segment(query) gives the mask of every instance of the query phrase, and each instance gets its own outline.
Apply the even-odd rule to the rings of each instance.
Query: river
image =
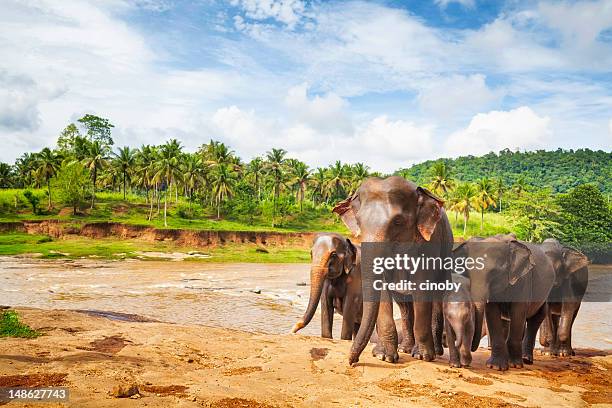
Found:
[[[159,321],[213,326],[276,334],[287,333],[304,311],[308,300],[309,264],[220,264],[184,261],[154,261],[42,260],[0,256],[0,305],[33,307],[47,309],[73,309],[135,314]],[[612,316],[609,302],[584,302],[579,312],[573,334],[573,346],[612,349]],[[593,287],[612,287],[612,265],[591,267],[590,282]],[[320,318],[317,314],[309,326],[302,330],[303,334],[319,335]],[[336,315],[334,327],[335,337],[339,337],[341,319]]]

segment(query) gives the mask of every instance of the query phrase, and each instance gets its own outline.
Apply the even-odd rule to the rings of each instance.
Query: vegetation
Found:
[[[15,311],[7,310],[2,312],[0,316],[0,337],[12,337],[29,338],[33,338],[37,337],[42,334],[32,329],[27,325],[20,322],[18,315]]]
[[[339,161],[328,167],[312,169],[280,148],[273,148],[264,155],[245,162],[223,143],[211,140],[192,152],[186,152],[178,140],[172,139],[158,146],[144,145],[139,148],[125,147],[113,150],[112,125],[107,119],[86,115],[75,123],[70,124],[59,134],[56,149],[46,148],[37,153],[25,153],[12,165],[0,163],[0,221],[53,218],[86,221],[112,221],[168,228],[185,228],[219,230],[301,231],[326,231],[347,232],[339,220],[329,213],[333,205],[354,192],[366,177],[377,175],[362,163],[346,164]],[[610,244],[612,228],[610,202],[612,166],[612,153],[583,149],[575,151],[502,152],[422,163],[395,173],[428,187],[444,199],[456,237],[514,232],[522,239],[538,242],[551,236],[594,253],[605,253]],[[39,207],[41,202],[47,202],[46,210]],[[71,208],[70,214],[63,210],[63,205]]]

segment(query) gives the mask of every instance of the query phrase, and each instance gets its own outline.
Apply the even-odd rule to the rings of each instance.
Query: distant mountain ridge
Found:
[[[426,183],[430,181],[429,170],[436,161],[441,160],[451,167],[453,177],[461,181],[474,181],[483,177],[495,178],[501,177],[507,186],[511,186],[519,177],[524,176],[527,184],[542,188],[550,187],[555,193],[566,192],[579,184],[590,183],[596,184],[603,193],[612,193],[612,152],[586,149],[568,150],[558,149],[554,151],[536,150],[538,151],[516,152],[505,149],[496,154],[492,152],[482,156],[464,156],[454,159],[445,158],[436,160],[429,160],[396,172],[418,183]]]

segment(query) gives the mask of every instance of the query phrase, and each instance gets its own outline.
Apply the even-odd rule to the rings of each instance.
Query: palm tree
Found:
[[[301,162],[297,162],[292,170],[293,177],[291,183],[297,187],[296,199],[297,198],[300,204],[300,213],[303,209],[303,203],[307,186],[310,178],[310,171],[305,163]]]
[[[197,188],[204,180],[204,169],[201,157],[194,154],[184,154],[181,166],[182,180],[186,189],[186,194],[188,194],[190,208],[193,201],[194,193]]]
[[[453,190],[454,184],[454,179],[450,168],[444,161],[440,160],[433,164],[430,172],[432,179],[430,183],[431,190],[435,193],[440,195],[444,197],[447,197],[449,191]]]
[[[506,187],[504,183],[503,178],[500,176],[495,180],[494,185],[495,190],[497,194],[496,197],[499,204],[499,211],[501,214],[502,210],[502,203],[503,195],[506,191]]]
[[[520,175],[514,183],[512,187],[513,192],[515,193],[517,197],[521,197],[522,193],[529,188],[526,179],[525,175]]]
[[[124,148],[119,148],[118,153],[114,153],[115,158],[113,162],[115,166],[121,173],[123,177],[123,197],[126,201],[126,185],[134,168],[136,155],[136,150],[131,149],[127,146],[123,147]]]
[[[146,194],[146,201],[148,201],[150,205],[149,215],[146,219],[150,221],[152,219],[153,205],[153,200],[157,193],[157,183],[154,177],[156,171],[155,167],[156,163],[157,151],[156,147],[147,145],[143,145],[136,153],[136,168],[135,172],[138,185],[145,188]],[[153,193],[149,199],[149,190],[153,189]]]
[[[454,193],[454,203],[450,209],[457,212],[462,214],[464,218],[463,235],[465,239],[467,227],[467,223],[469,219],[470,211],[473,209],[474,201],[476,194],[476,190],[471,183],[464,183],[459,185],[456,189]]]
[[[317,203],[317,197],[322,201],[320,202],[326,201],[328,197],[327,180],[327,175],[325,169],[321,168],[317,168],[311,178],[311,183],[313,187],[312,191],[312,195],[313,203]]]
[[[83,164],[90,172],[92,180],[92,196],[91,209],[94,206],[98,173],[98,171],[103,169],[107,164],[109,149],[109,147],[105,144],[100,143],[100,141],[96,140],[87,144],[87,149],[83,160]]]
[[[30,187],[33,183],[33,177],[36,166],[36,155],[31,153],[25,153],[16,160],[15,164],[15,168],[18,184],[21,187]]]
[[[351,176],[350,179],[350,190],[349,195],[351,195],[358,189],[360,185],[364,180],[370,176],[369,171],[369,167],[363,164],[358,162],[351,166],[350,169]]]
[[[164,196],[164,226],[167,226],[167,211],[168,193],[171,192],[171,188],[175,183],[176,179],[181,177],[178,159],[180,154],[181,148],[180,144],[176,139],[172,139],[161,146],[156,166],[157,170],[154,176],[155,179],[160,181],[165,184],[166,188]]]
[[[254,186],[254,191],[256,192],[258,202],[261,198],[261,179],[263,178],[265,169],[263,160],[260,157],[256,157],[248,164],[247,169],[247,174],[251,175],[253,179]]]
[[[10,164],[0,162],[0,188],[8,188],[12,185],[13,175],[12,166],[8,165]]]
[[[45,147],[42,151],[37,154],[37,165],[36,172],[38,177],[46,182],[48,195],[48,209],[49,211],[52,207],[51,186],[50,179],[56,175],[61,163],[62,157],[59,153]]]
[[[493,181],[485,177],[476,182],[476,193],[475,202],[477,207],[481,213],[481,225],[480,230],[483,231],[484,221],[484,211],[488,209],[491,206],[495,207],[496,203],[493,197],[495,193]]]
[[[276,216],[277,202],[279,197],[285,169],[285,156],[287,152],[283,149],[279,149],[273,148],[272,150],[267,152],[266,155],[267,162],[265,164],[266,171],[273,177],[273,216]]]
[[[213,186],[217,211],[217,219],[220,219],[220,211],[221,205],[225,199],[230,198],[233,194],[233,190],[235,183],[235,173],[234,173],[231,165],[227,164],[223,164],[216,167],[213,178]]]
[[[343,198],[345,194],[345,187],[348,183],[349,179],[347,173],[347,166],[343,165],[340,161],[336,161],[334,164],[329,167],[328,174],[328,184],[331,190],[335,191],[335,199]]]

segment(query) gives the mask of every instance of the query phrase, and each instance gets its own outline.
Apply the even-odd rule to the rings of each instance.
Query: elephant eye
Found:
[[[333,252],[330,254],[330,258],[335,258],[337,257],[337,253],[335,252]]]

